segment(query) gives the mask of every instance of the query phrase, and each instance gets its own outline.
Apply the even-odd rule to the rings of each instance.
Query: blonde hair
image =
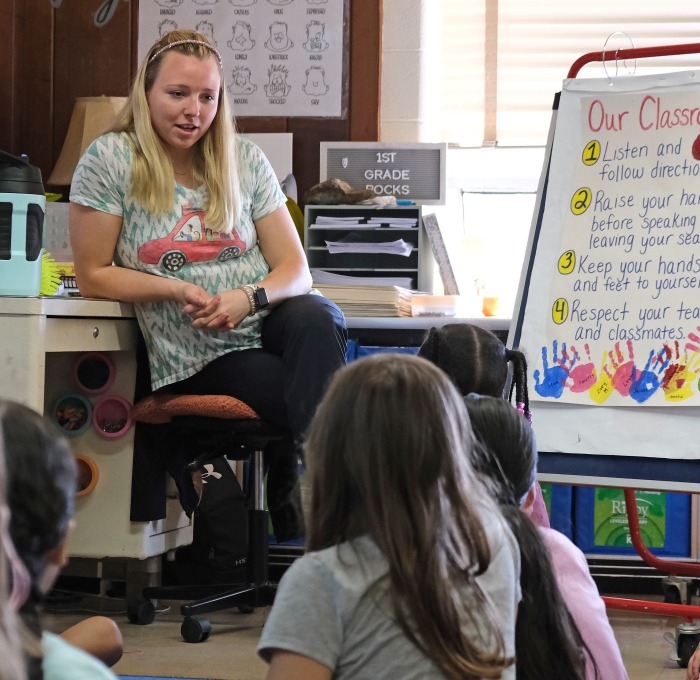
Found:
[[[192,30],[175,30],[165,35],[153,45],[139,67],[124,109],[118,115],[110,131],[129,133],[133,155],[131,196],[151,212],[162,213],[171,209],[174,201],[175,178],[172,163],[153,127],[147,96],[157,77],[164,58],[171,51],[203,60],[214,58],[220,67],[221,81],[218,96],[218,108],[210,127],[195,146],[194,178],[199,183],[204,183],[208,189],[207,226],[217,232],[229,232],[240,217],[240,194],[235,146],[235,124],[226,92],[219,54],[204,35]]]

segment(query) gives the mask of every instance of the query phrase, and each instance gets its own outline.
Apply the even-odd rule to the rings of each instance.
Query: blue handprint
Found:
[[[559,398],[562,394],[569,374],[578,359],[578,355],[575,351],[573,356],[569,357],[567,350],[566,343],[562,343],[562,347],[561,358],[558,357],[558,343],[554,339],[552,347],[552,360],[553,364],[550,368],[547,356],[547,347],[542,347],[542,357],[544,374],[541,382],[539,369],[535,370],[533,376],[535,380],[535,390],[540,396],[545,397]]]
[[[634,367],[631,374],[632,382],[630,387],[629,396],[637,402],[642,403],[646,402],[657,390],[661,384],[661,378],[670,360],[670,355],[668,348],[664,347],[659,352],[650,351],[648,360],[643,370],[639,371]]]

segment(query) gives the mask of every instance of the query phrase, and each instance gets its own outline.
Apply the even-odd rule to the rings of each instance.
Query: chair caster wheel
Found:
[[[663,637],[675,645],[675,652],[669,657],[676,661],[679,667],[686,668],[700,641],[700,625],[696,623],[686,623],[679,624],[676,628],[676,635],[674,636],[668,633]]]
[[[135,602],[128,605],[127,610],[128,619],[130,623],[141,625],[147,625],[152,623],[155,617],[155,607],[151,600],[145,599],[140,599]]]
[[[696,649],[700,640],[700,633],[696,633],[692,634],[679,634],[677,642],[678,665],[682,668],[687,668],[688,664]]]
[[[209,621],[205,619],[197,617],[185,617],[181,627],[181,635],[186,642],[193,643],[198,643],[206,641],[209,637],[211,632],[211,625]]]

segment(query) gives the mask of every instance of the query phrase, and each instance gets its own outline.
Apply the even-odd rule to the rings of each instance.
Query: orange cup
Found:
[[[499,298],[496,296],[484,296],[482,299],[482,311],[483,315],[487,317],[491,317],[497,315],[499,306]]]

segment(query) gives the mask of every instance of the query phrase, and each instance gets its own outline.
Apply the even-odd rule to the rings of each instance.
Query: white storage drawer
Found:
[[[137,334],[137,326],[131,319],[87,318],[46,317],[46,352],[88,351],[111,351],[134,350],[136,346]]]

